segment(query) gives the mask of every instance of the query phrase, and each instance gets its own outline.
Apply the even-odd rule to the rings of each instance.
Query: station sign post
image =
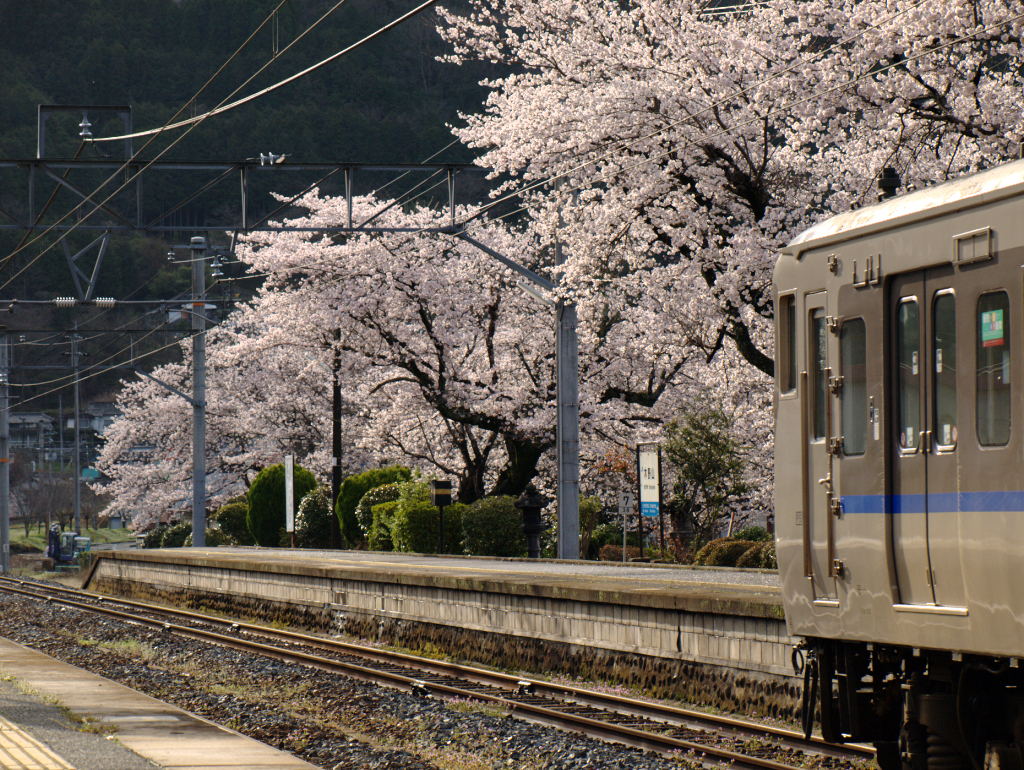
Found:
[[[285,480],[285,494],[286,532],[290,533],[291,539],[291,547],[295,548],[294,513],[294,460],[293,455],[286,455],[284,458]]]
[[[661,464],[660,444],[653,443],[649,444],[637,444],[638,496],[640,503],[640,515],[639,520],[641,557],[643,557],[644,538],[643,531],[643,523],[644,519],[658,518],[660,526],[660,538],[661,548],[665,549],[662,497],[660,480]]]

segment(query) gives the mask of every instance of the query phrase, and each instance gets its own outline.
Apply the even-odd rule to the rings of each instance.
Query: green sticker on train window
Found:
[[[1003,309],[997,309],[991,311],[981,312],[981,331],[983,347],[999,346],[1003,344]]]

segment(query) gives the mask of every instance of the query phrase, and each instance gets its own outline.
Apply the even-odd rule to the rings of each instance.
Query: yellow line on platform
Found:
[[[54,753],[49,748],[16,725],[0,715],[0,769],[5,770],[76,770],[73,766]]]

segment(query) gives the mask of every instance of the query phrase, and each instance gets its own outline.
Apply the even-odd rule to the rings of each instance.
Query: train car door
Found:
[[[807,470],[805,477],[805,557],[806,565],[813,582],[815,600],[836,600],[836,582],[834,578],[834,525],[830,509],[833,496],[832,483],[832,456],[830,452],[830,442],[834,434],[831,396],[828,383],[833,373],[829,363],[836,359],[835,336],[829,332],[829,324],[832,319],[828,312],[827,291],[807,295],[805,307],[807,338],[805,383],[802,389],[805,398],[804,409],[804,436]]]
[[[891,509],[893,556],[901,604],[962,606],[965,597],[959,547],[959,514],[957,440],[957,306],[952,266],[943,266],[895,277],[890,292],[890,440],[892,444]]]

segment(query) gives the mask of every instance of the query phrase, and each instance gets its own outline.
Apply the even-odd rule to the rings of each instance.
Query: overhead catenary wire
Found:
[[[857,83],[896,67],[904,66],[916,60],[932,54],[939,50],[953,46],[1012,23],[1024,17],[1022,13],[987,26],[974,32],[959,37],[922,53],[865,73],[852,79],[820,92],[811,94],[803,99],[793,101],[763,116],[741,123],[711,134],[705,135],[705,139],[727,134],[735,129],[785,111],[797,105],[838,90],[851,87]],[[327,260],[315,260],[288,268],[293,271],[324,264]],[[667,153],[651,158],[646,158],[630,167],[619,169],[616,173],[642,166],[657,158],[664,157]],[[570,171],[565,172],[554,178],[561,178],[581,168],[593,165],[598,161],[591,160]],[[497,221],[524,211],[525,206],[513,212],[509,212],[493,220]],[[553,179],[548,179],[530,186],[524,190],[519,191],[520,194],[543,184],[549,184]],[[406,242],[419,232],[424,232],[434,228],[423,228],[419,231],[408,234]],[[259,277],[267,273],[253,273],[246,277]],[[162,348],[172,347],[176,342]],[[595,179],[601,179],[603,175],[598,175]],[[582,189],[582,185],[578,185],[575,189]],[[494,204],[490,204],[485,208],[491,208]]]

